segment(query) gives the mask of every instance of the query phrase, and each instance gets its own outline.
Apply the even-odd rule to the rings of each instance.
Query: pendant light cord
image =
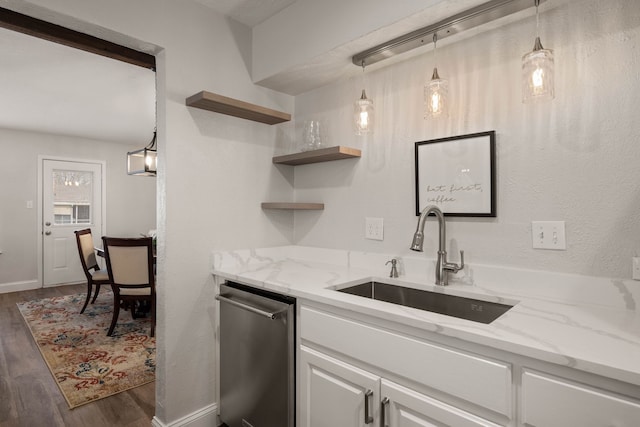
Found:
[[[437,67],[437,33],[434,33],[433,35],[434,53],[434,66]]]
[[[539,37],[539,6],[540,0],[534,0],[535,4],[536,12],[536,37]]]
[[[365,88],[365,62],[366,61],[362,60],[362,68],[363,72],[362,79],[362,88],[363,86],[361,97],[360,99],[363,100],[367,100]]]
[[[147,146],[146,148],[149,149],[156,149],[157,135],[157,130],[155,127],[154,130],[153,136],[151,141]]]

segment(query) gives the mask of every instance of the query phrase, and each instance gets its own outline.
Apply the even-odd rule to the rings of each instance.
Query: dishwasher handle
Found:
[[[254,313],[268,318],[274,320],[278,318],[281,314],[286,312],[288,310],[286,308],[282,310],[275,312],[269,312],[253,306],[246,303],[235,300],[219,294],[215,296],[216,300],[227,303]]]

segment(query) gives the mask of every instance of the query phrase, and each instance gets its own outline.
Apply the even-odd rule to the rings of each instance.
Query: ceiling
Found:
[[[0,80],[0,128],[4,128],[63,135],[135,145],[144,146],[151,140],[155,126],[155,73],[151,70],[76,49],[6,29],[0,27],[0,68],[4,77]],[[296,1],[292,0],[195,0],[250,27],[257,25]]]
[[[262,22],[281,11],[281,10],[294,3],[297,0],[195,0],[198,2],[215,10],[216,11],[250,27],[252,27]]]
[[[47,133],[68,135],[144,146],[152,139],[155,125],[155,73],[150,70],[16,32],[0,28],[0,67],[3,71],[3,77],[0,81],[0,127]]]

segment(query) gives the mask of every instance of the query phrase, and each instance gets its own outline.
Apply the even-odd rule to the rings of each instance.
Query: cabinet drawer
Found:
[[[525,369],[522,380],[522,423],[528,427],[564,427],[569,426],[592,427],[637,427],[640,423],[640,402],[610,393],[606,391],[575,383],[559,378]]]
[[[502,362],[491,360],[458,350],[444,347],[347,319],[311,308],[302,306],[301,311],[301,339],[321,345],[395,374],[483,407],[505,416],[511,419],[511,385],[512,381],[511,366]]]

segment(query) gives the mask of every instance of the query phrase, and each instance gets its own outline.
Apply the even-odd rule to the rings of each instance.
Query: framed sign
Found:
[[[420,215],[421,211],[428,205],[436,205],[446,216],[479,217],[496,217],[495,178],[495,131],[485,132],[425,141],[415,143],[416,215]]]

